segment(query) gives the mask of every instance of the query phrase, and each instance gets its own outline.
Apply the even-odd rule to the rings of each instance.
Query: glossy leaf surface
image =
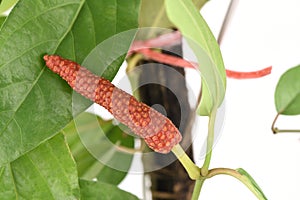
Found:
[[[37,146],[54,135],[71,121],[75,115],[81,112],[91,104],[83,98],[78,98],[75,105],[73,105],[72,90],[63,80],[45,67],[42,57],[45,53],[52,54],[57,54],[81,63],[96,45],[119,32],[137,27],[139,0],[126,1],[120,0],[111,1],[101,0],[82,0],[36,1],[20,0],[7,18],[0,30],[0,152],[0,166],[11,162]],[[106,73],[112,78],[118,69],[116,66],[112,72]],[[116,65],[120,66],[123,60],[121,58]],[[129,45],[132,41],[125,41]],[[73,113],[75,106],[76,113]]]

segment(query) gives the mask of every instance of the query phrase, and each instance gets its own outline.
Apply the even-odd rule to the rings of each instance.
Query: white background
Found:
[[[237,168],[241,167],[248,171],[254,178],[270,200],[300,200],[300,134],[282,133],[278,135],[273,135],[270,128],[276,113],[274,102],[274,91],[280,76],[288,69],[300,64],[300,0],[294,0],[240,0],[238,6],[221,45],[222,53],[226,68],[233,70],[244,71],[258,70],[273,65],[272,74],[261,79],[241,80],[228,79],[225,106],[226,111],[225,119],[220,138],[217,142],[213,151],[211,168],[220,167]],[[206,181],[201,192],[200,199],[207,200],[229,199],[234,200],[251,200],[256,198],[245,186],[230,176],[217,176]],[[216,36],[218,35],[228,4],[230,0],[210,0],[205,6],[201,12]],[[142,182],[141,175],[131,174],[121,183],[120,187],[142,197],[141,186]],[[300,128],[300,117],[280,117],[277,126],[281,128]],[[200,125],[194,134],[205,134],[205,120],[200,121]],[[199,85],[198,80],[189,79],[191,85]],[[201,164],[200,156],[196,154],[197,163]],[[196,149],[200,146],[195,143]]]

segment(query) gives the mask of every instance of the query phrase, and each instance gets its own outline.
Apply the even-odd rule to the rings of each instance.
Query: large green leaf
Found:
[[[241,168],[238,168],[236,171],[240,173],[242,175],[242,179],[244,179],[244,183],[246,183],[249,187],[250,185],[251,189],[259,199],[262,199],[267,200],[267,198],[264,194],[262,190],[258,185],[256,182],[248,172]]]
[[[124,179],[131,165],[133,154],[125,154],[120,152],[111,145],[107,146],[108,142],[106,138],[108,138],[111,143],[116,145],[128,148],[134,148],[134,139],[131,135],[126,134],[118,127],[112,124],[112,121],[104,121],[92,114],[86,113],[82,113],[66,127],[63,130],[69,144],[72,153],[77,164],[78,172],[80,178],[88,180],[92,180],[96,177],[99,181],[117,185]],[[111,163],[113,160],[116,167],[110,167],[96,158],[96,155],[92,155],[93,151],[105,152],[109,152],[108,158]],[[82,143],[88,144],[90,145],[85,145]],[[88,148],[92,146],[93,149]]]
[[[286,71],[281,77],[277,85],[275,93],[275,102],[276,108],[278,113],[285,115],[296,115],[300,114],[300,65]]]
[[[0,168],[0,200],[25,199],[46,199],[50,200],[53,199],[57,200],[66,199],[79,199],[80,193],[75,163],[72,158],[66,145],[62,133],[37,147],[36,149],[25,154],[16,160]]]
[[[220,50],[216,40],[205,21],[202,17],[199,12],[193,4],[193,2],[188,0],[165,0],[167,12],[170,19],[179,29],[188,42],[197,57],[202,78],[203,87],[202,88],[202,98],[197,112],[202,115],[209,115],[214,107],[218,107],[222,102],[225,95],[226,83],[226,74]]]
[[[113,185],[110,185],[106,183],[98,182],[94,182],[90,181],[80,180],[81,194],[81,199],[84,200],[100,200],[98,199],[105,200],[137,200],[139,199],[135,196],[129,193],[124,191]]]
[[[126,30],[137,27],[137,22],[139,6],[139,0],[124,1],[120,0],[109,1],[105,0],[68,0],[50,1],[44,0],[36,1],[20,0],[3,24],[0,31],[0,156],[0,166],[17,158],[51,137],[69,123],[73,119],[72,100],[72,90],[63,80],[45,67],[42,57],[45,53],[51,54],[55,53],[74,60],[80,63],[97,44],[113,35]],[[75,111],[80,112],[86,108],[90,103],[83,104]],[[124,41],[129,47],[130,41]],[[81,104],[82,98],[76,104]],[[115,67],[113,73],[119,68]]]

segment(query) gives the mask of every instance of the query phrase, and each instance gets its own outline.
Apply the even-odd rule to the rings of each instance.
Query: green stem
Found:
[[[196,180],[196,182],[194,188],[193,194],[191,200],[198,200],[199,198],[202,187],[205,180],[205,178],[200,178],[202,179]]]
[[[201,169],[201,175],[205,177],[208,173],[208,169],[210,164],[212,154],[212,150],[214,141],[214,128],[216,116],[217,110],[218,109],[214,108],[213,109],[210,116],[209,121],[208,129],[207,144],[206,155],[204,163]]]
[[[210,178],[217,175],[228,175],[233,177],[237,179],[241,182],[246,186],[247,186],[250,191],[260,200],[265,200],[265,199],[262,195],[262,194],[258,192],[258,191],[248,178],[241,174],[237,171],[232,169],[226,168],[215,168],[217,169],[213,169],[209,170],[207,177],[208,178]]]
[[[184,167],[186,170],[189,176],[192,180],[196,180],[201,178],[200,173],[200,168],[194,164],[194,162],[190,159],[182,148],[179,144],[176,144],[172,149],[172,151]]]
[[[228,8],[224,19],[222,24],[221,29],[219,33],[217,41],[219,45],[222,43],[223,39],[224,36],[229,26],[228,26],[236,9],[238,2],[238,0],[231,0]]]
[[[274,128],[273,130],[274,134],[281,133],[300,133],[300,130],[286,129],[282,129]]]
[[[277,114],[272,124],[272,127],[271,128],[274,134],[286,132],[284,133],[300,133],[300,130],[286,129],[279,129],[276,127],[275,126],[276,121],[277,123],[278,117],[279,117],[281,113],[280,112],[278,113]]]

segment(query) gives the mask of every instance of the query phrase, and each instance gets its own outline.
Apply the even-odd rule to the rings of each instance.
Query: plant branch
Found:
[[[198,200],[199,198],[202,187],[205,180],[205,178],[200,178],[202,179],[196,180],[196,182],[193,193],[191,200]]]
[[[176,144],[172,149],[172,151],[184,167],[186,170],[189,176],[192,180],[197,180],[201,178],[200,174],[200,170],[202,170],[197,166],[195,165],[193,161],[189,158],[185,152],[179,144]]]
[[[238,0],[231,0],[228,8],[224,19],[222,25],[217,41],[219,45],[222,43],[223,39],[224,36],[226,31],[227,31],[228,25],[232,18],[234,12],[237,6],[238,2]]]
[[[134,45],[130,48],[128,55],[130,55],[134,53],[135,52],[141,54],[140,57],[144,56],[148,59],[149,59],[162,63],[179,67],[186,68],[198,69],[198,64],[181,58],[150,49],[150,47],[155,47],[156,42],[156,39],[152,39],[150,42],[150,40],[143,42],[139,41],[132,44]],[[268,67],[260,70],[248,72],[243,72],[230,70],[226,69],[226,74],[228,78],[241,79],[250,79],[263,77],[271,73],[272,67],[272,66]],[[178,37],[178,36],[174,34],[175,35],[167,34],[170,35],[169,39],[173,39],[175,38],[170,36],[174,36]],[[159,41],[161,37],[157,41]]]
[[[265,200],[264,196],[261,196],[263,195],[259,193],[255,187],[247,177],[241,174],[237,171],[233,169],[225,168],[217,168],[209,170],[207,177],[208,178],[210,178],[217,175],[228,175],[233,177],[237,179],[245,185],[259,200]]]
[[[272,66],[270,66],[268,67],[260,70],[247,72],[242,72],[234,71],[226,69],[226,73],[227,77],[231,78],[240,79],[249,79],[263,77],[271,73],[272,69]]]
[[[300,133],[300,130],[286,129],[280,129],[276,127],[275,126],[276,121],[277,123],[278,118],[280,115],[280,113],[278,113],[274,119],[273,124],[272,122],[272,126],[271,128],[274,134],[286,132],[284,133]]]
[[[217,111],[216,107],[215,109],[214,107],[209,118],[208,130],[207,143],[206,155],[204,163],[201,169],[201,175],[205,177],[208,173],[208,169],[210,164],[212,153],[212,149],[214,141],[214,128]]]

